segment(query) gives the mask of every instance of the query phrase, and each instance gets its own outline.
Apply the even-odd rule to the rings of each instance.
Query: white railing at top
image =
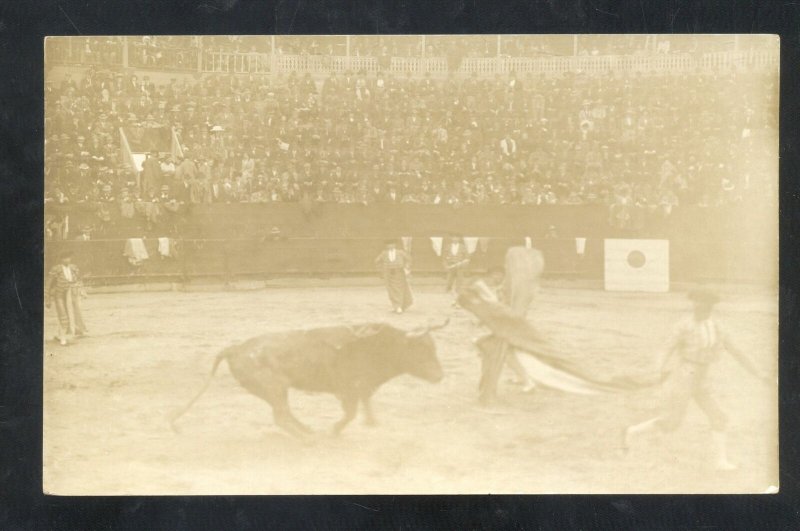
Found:
[[[448,69],[447,59],[443,57],[392,57],[389,70],[394,73],[405,73],[409,72],[416,73],[446,73]]]
[[[269,74],[272,70],[272,64],[270,54],[249,53],[205,52],[203,56],[202,69],[205,72],[234,73],[261,74]]]
[[[722,52],[699,55],[685,54],[672,54],[637,56],[578,56],[531,58],[512,57],[470,58],[464,59],[459,71],[470,74],[487,75],[505,74],[513,71],[522,74],[545,74],[549,75],[567,72],[580,72],[595,74],[614,71],[631,72],[675,71],[679,72],[700,69],[726,70],[745,69],[774,68],[779,64],[778,54],[768,51],[757,52]]]
[[[464,58],[459,69],[459,73],[486,76],[509,73],[554,75],[566,72],[581,72],[589,74],[600,74],[613,71],[628,72],[649,72],[664,71],[683,72],[701,69],[724,70],[775,68],[779,63],[778,54],[768,51],[747,51],[698,54],[629,55],[592,56]],[[364,71],[375,72],[380,69],[377,58],[368,56],[298,55],[204,51],[201,71],[208,72],[252,74],[287,73],[336,73]],[[448,72],[448,63],[445,57],[392,57],[388,70],[394,74],[415,73],[444,74]]]
[[[361,70],[373,72],[378,70],[378,63],[375,57],[316,55],[275,55],[259,53],[240,53],[205,51],[202,66],[204,72],[267,74],[274,72],[286,73],[290,72],[307,73],[357,71]]]
[[[359,71],[376,72],[380,69],[377,57],[367,56],[299,55],[277,55],[253,53],[246,54],[231,52],[207,51],[203,54],[202,71],[208,72],[267,74],[271,72],[282,73],[294,72],[301,73],[343,73],[347,71],[357,72]],[[416,73],[447,73],[447,60],[442,57],[425,58],[419,57],[392,57],[388,70],[395,73],[411,72]]]
[[[703,66],[707,68],[728,69],[774,68],[778,66],[780,58],[778,54],[767,51],[745,51],[743,52],[723,52],[707,53],[702,56],[702,60]]]

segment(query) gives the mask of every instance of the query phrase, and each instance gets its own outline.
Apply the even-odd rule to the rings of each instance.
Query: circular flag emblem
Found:
[[[643,267],[646,262],[646,257],[640,250],[634,250],[628,253],[627,260],[628,264],[633,268],[637,269]]]

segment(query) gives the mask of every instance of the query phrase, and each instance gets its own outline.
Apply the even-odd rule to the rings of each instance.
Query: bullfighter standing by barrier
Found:
[[[398,314],[402,313],[412,305],[413,298],[407,278],[411,265],[410,256],[403,250],[398,248],[395,240],[387,240],[385,250],[374,260],[381,268],[386,287],[393,311]]]
[[[752,375],[769,384],[768,377],[760,373],[752,361],[735,347],[717,320],[712,317],[712,309],[719,299],[717,295],[708,291],[695,291],[688,295],[694,304],[693,315],[680,322],[668,343],[662,367],[662,373],[669,397],[662,406],[663,410],[660,415],[627,428],[624,433],[623,449],[627,450],[633,437],[656,428],[666,432],[676,430],[684,420],[689,403],[694,400],[707,417],[711,425],[715,454],[715,465],[718,470],[733,470],[737,466],[729,461],[727,451],[727,417],[712,395],[707,376],[711,364],[719,359],[722,350],[726,350]]]
[[[77,267],[71,263],[72,253],[67,251],[60,254],[60,264],[53,267],[49,272],[45,289],[46,305],[48,309],[54,301],[59,322],[59,330],[57,338],[62,346],[68,345],[68,335],[81,336],[86,334],[87,330],[83,320],[80,304],[80,300],[84,293],[79,271]]]
[[[466,269],[470,261],[469,253],[462,237],[458,234],[453,234],[448,244],[442,247],[442,258],[446,274],[446,292],[451,293],[455,291],[457,293],[463,285]]]

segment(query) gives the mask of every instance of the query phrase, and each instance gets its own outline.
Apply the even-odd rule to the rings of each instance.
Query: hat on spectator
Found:
[[[87,170],[90,169],[88,164],[84,163],[82,163],[79,165],[79,169],[83,170]]]

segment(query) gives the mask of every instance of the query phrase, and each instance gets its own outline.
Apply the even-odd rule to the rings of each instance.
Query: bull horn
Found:
[[[448,316],[441,324],[437,325],[433,325],[429,326],[427,330],[430,331],[442,329],[448,325],[450,320]]]
[[[410,339],[420,337],[428,333],[428,331],[427,327],[422,327],[406,332],[405,336]]]
[[[362,338],[366,337],[376,334],[381,325],[370,324],[355,327],[351,327],[353,334],[357,337]]]
[[[406,333],[406,338],[414,338],[423,336],[431,331],[440,329],[446,326],[449,322],[449,318],[446,318],[442,324],[436,325],[428,325],[428,326],[415,329]]]

